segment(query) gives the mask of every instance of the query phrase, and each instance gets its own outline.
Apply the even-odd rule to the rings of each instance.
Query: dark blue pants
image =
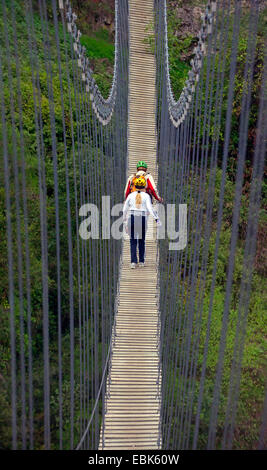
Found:
[[[130,239],[131,257],[131,263],[137,263],[137,245],[139,250],[139,262],[144,264],[145,248],[145,238],[147,226],[147,220],[146,216],[139,216],[131,215],[128,221],[128,227]]]

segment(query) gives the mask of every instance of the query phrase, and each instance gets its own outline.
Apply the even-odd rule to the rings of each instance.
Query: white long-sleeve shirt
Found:
[[[140,207],[136,207],[136,203],[135,202],[138,191],[135,191],[128,196],[124,204],[123,209],[123,221],[125,221],[129,211],[131,215],[132,214],[141,215],[146,215],[151,214],[155,220],[159,218],[158,217],[154,211],[151,203],[151,199],[149,195],[147,193],[140,191],[141,199],[141,203]]]

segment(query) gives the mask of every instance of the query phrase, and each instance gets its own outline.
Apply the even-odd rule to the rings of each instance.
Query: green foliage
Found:
[[[188,51],[190,51],[194,43],[194,39],[192,35],[188,34],[183,40],[178,39],[173,32],[180,28],[179,27],[181,20],[177,19],[175,12],[176,11],[170,8],[167,10],[168,14],[167,18],[168,24],[168,36],[169,58],[170,77],[172,86],[173,93],[175,98],[178,99],[187,78],[190,69],[189,58],[185,60],[181,60],[181,55],[183,54],[188,55]]]
[[[43,448],[43,309],[42,264],[40,212],[41,206],[40,195],[38,154],[41,148],[46,180],[46,205],[48,252],[49,325],[51,388],[51,431],[54,448],[58,448],[59,385],[58,368],[58,293],[55,224],[55,198],[51,122],[51,102],[48,89],[49,85],[45,62],[43,32],[38,6],[34,4],[33,24],[38,58],[38,73],[32,66],[25,12],[21,7],[21,2],[14,0],[15,9],[20,80],[16,69],[15,44],[10,2],[6,2],[7,20],[4,26],[2,6],[0,6],[0,44],[3,73],[3,94],[5,106],[5,124],[7,133],[10,181],[10,193],[12,236],[12,250],[14,265],[14,311],[16,354],[18,427],[21,426],[21,383],[20,340],[23,339],[26,369],[28,374],[29,363],[28,304],[25,290],[30,287],[31,299],[31,327],[33,366],[35,448]],[[86,142],[87,152],[82,161],[78,161],[77,146],[77,131],[83,123],[77,112],[74,84],[71,75],[69,88],[67,69],[72,75],[73,66],[69,49],[70,42],[67,37],[67,56],[65,52],[63,29],[59,23],[59,34],[62,74],[62,86],[64,106],[65,130],[64,134],[62,115],[63,111],[54,25],[49,3],[48,33],[50,42],[52,87],[53,91],[53,109],[56,127],[60,245],[61,295],[63,397],[63,431],[65,448],[69,447],[70,415],[70,340],[69,336],[70,294],[68,254],[67,202],[65,149],[64,138],[66,139],[71,214],[72,234],[76,234],[75,203],[75,193],[80,194],[79,166],[98,160],[99,169],[100,149],[95,149],[92,142]],[[8,275],[7,217],[5,196],[3,152],[3,129],[0,123],[0,334],[0,436],[1,448],[8,449],[11,444],[11,425],[10,312]],[[24,268],[23,273],[23,298],[20,304],[17,278],[18,266],[15,183],[15,165],[17,164],[21,192],[22,176],[22,155],[24,159],[28,220],[27,226],[29,249],[30,285],[28,285]],[[105,61],[112,64],[114,48],[105,32],[99,32],[92,40],[88,37],[88,47],[95,52],[91,61],[95,61],[99,86],[107,95],[112,76],[111,64],[105,71],[105,76],[102,80],[101,68]],[[82,255],[78,250],[76,237],[72,238],[73,261],[75,352],[75,375],[80,369],[78,316],[80,288],[77,273],[78,257]],[[74,425],[75,443],[80,432],[80,376],[75,376],[75,421]],[[19,193],[20,232],[23,268],[26,260],[26,228],[21,193]],[[41,116],[41,140],[37,131],[36,115]],[[99,340],[99,374],[101,374],[102,345]],[[89,403],[88,416],[94,405],[94,395],[88,397]],[[20,127],[19,95],[22,103],[22,131]],[[87,384],[91,391],[93,377],[89,374]],[[8,45],[5,38],[4,27],[8,30]],[[91,279],[89,275],[87,289],[91,290]],[[96,196],[95,191],[91,191],[92,203]],[[22,334],[20,323],[22,317],[24,329]],[[98,412],[101,418],[101,399]],[[100,304],[100,290],[96,302]],[[14,104],[14,114],[12,115],[12,99]],[[24,152],[22,152],[22,139],[24,143]],[[97,169],[93,177],[98,178]],[[92,326],[88,322],[88,332]],[[12,131],[12,119],[15,125]],[[29,411],[27,399],[27,417]],[[95,249],[99,255],[98,245]]]
[[[241,379],[233,445],[234,449],[256,449],[261,423],[261,414],[264,400],[266,377],[267,330],[265,313],[267,305],[266,282],[266,267],[264,242],[266,230],[266,186],[263,182],[256,257],[254,266],[248,315],[246,323],[244,351],[241,372]],[[213,399],[215,378],[217,372],[219,348],[222,335],[222,321],[225,304],[226,281],[229,264],[237,164],[242,96],[246,92],[248,84],[244,77],[247,56],[248,38],[248,15],[245,10],[241,20],[233,103],[229,150],[224,193],[222,226],[220,234],[215,284],[211,308],[210,329],[203,399],[200,421],[198,448],[206,449],[211,407]],[[222,96],[221,119],[220,126],[215,127],[215,101],[217,81],[209,81],[209,94],[213,96],[211,104],[211,118],[209,130],[202,115],[197,119],[201,137],[209,132],[208,150],[215,135],[219,138],[218,166],[215,171],[214,201],[212,211],[212,223],[208,249],[208,258],[205,282],[204,296],[200,303],[196,300],[193,308],[193,323],[191,333],[187,325],[188,301],[194,295],[195,299],[201,298],[201,287],[203,283],[203,272],[199,269],[196,285],[192,285],[189,275],[189,261],[193,255],[194,243],[189,242],[187,249],[187,261],[182,262],[184,271],[187,275],[182,279],[177,280],[177,290],[176,313],[185,328],[178,336],[178,329],[174,330],[172,337],[174,350],[179,346],[179,351],[183,351],[187,341],[192,343],[199,333],[199,351],[193,397],[189,392],[184,396],[183,406],[189,404],[192,397],[192,417],[196,415],[207,333],[211,296],[211,290],[218,222],[217,223],[222,175],[222,163],[230,69],[233,20],[231,15],[229,39],[225,49],[225,77]],[[220,448],[224,425],[226,406],[238,324],[240,285],[243,272],[245,239],[246,235],[251,179],[253,171],[253,158],[257,128],[259,97],[263,69],[264,39],[266,28],[267,9],[265,7],[259,17],[259,25],[256,41],[248,135],[238,229],[238,236],[234,263],[233,280],[230,301],[220,395],[216,446]],[[170,8],[168,14],[168,32],[171,82],[175,97],[177,100],[187,77],[188,62],[186,58],[181,62],[181,54],[189,59],[192,47],[191,36],[177,39],[173,32],[179,28],[180,21]],[[199,174],[194,174],[192,167],[187,187],[184,188],[184,203],[189,202],[190,185],[194,189],[190,206],[191,220],[197,215],[198,205],[198,188],[202,185]],[[190,386],[189,379],[184,379],[178,368],[176,378],[173,372],[174,364],[171,360],[166,374],[169,379],[168,387],[175,386],[175,396],[179,396],[183,389]],[[212,173],[208,169],[202,205],[204,209],[200,235],[200,247],[197,256],[202,260],[205,238],[205,231],[207,219],[206,208],[208,200],[208,186]],[[221,55],[213,55],[215,78],[220,70]],[[206,58],[202,72],[202,76],[199,83],[207,84],[208,66]],[[161,256],[165,259],[171,258],[166,247],[166,241],[161,241]],[[205,106],[205,86],[200,91],[201,107]],[[162,269],[162,282],[169,274]],[[195,237],[196,229],[192,226],[190,236]],[[164,309],[167,313],[172,307],[166,304]],[[191,440],[194,424],[189,432]]]
[[[93,33],[92,32],[92,36],[82,35],[80,40],[82,45],[86,46],[86,52],[90,60],[90,66],[93,71],[93,75],[98,85],[101,92],[105,99],[108,97],[110,89],[112,85],[113,72],[114,62],[114,56],[115,48],[112,40],[109,33],[103,28]]]
[[[110,60],[111,63],[114,59],[114,45],[109,42],[106,40],[99,38],[95,38],[83,35],[80,40],[81,44],[85,46],[86,48],[87,54],[89,58],[106,58]]]
[[[174,329],[172,334],[173,348],[183,352],[188,340],[193,344],[197,335],[199,335],[199,344],[195,385],[193,397],[185,393],[184,406],[188,405],[192,397],[193,415],[197,412],[197,406],[202,368],[203,368],[204,350],[207,340],[208,322],[210,320],[204,393],[200,421],[198,448],[206,449],[211,407],[214,393],[214,382],[217,371],[219,350],[222,334],[222,321],[225,304],[226,276],[230,260],[230,247],[232,232],[232,222],[234,202],[235,182],[230,168],[226,175],[222,225],[220,235],[213,300],[211,305],[211,291],[218,224],[217,220],[222,174],[222,168],[216,168],[214,200],[212,215],[212,228],[209,240],[207,267],[205,281],[204,296],[200,303],[203,284],[203,273],[199,268],[196,284],[193,284],[188,275],[183,279],[177,280],[176,312],[181,318],[183,328],[178,335],[178,328]],[[262,265],[256,262],[253,274],[248,315],[246,323],[244,350],[242,365],[240,391],[236,419],[236,424],[233,447],[237,449],[252,449],[256,448],[261,420],[261,414],[264,398],[266,378],[267,330],[265,315],[267,304],[266,282],[262,272]],[[230,302],[222,376],[218,417],[217,440],[217,447],[220,448],[225,416],[231,370],[233,361],[236,336],[239,330],[237,321],[239,312],[240,288],[244,262],[244,241],[246,234],[248,202],[248,194],[245,190],[241,202],[238,237],[234,263],[233,279]],[[169,370],[165,372],[168,378],[170,389],[175,382],[176,397],[183,393],[184,387],[190,387],[189,380],[180,375],[178,369],[176,379],[173,374],[174,364],[170,360]],[[190,272],[190,260],[194,254],[194,244],[190,238],[187,248],[187,261],[182,264],[186,273]],[[204,209],[200,245],[197,256],[202,260],[205,239],[206,213]],[[193,324],[190,332],[187,321],[189,299],[194,295],[195,300],[193,311]],[[190,207],[192,220],[198,209],[198,190],[193,193]],[[208,183],[212,172],[208,169],[203,198],[203,206],[206,207],[208,195]],[[198,188],[199,175],[191,176],[188,184]],[[166,240],[161,242],[161,256],[167,257]],[[193,227],[189,236],[194,237],[196,231]],[[165,311],[172,307],[166,303]],[[167,276],[163,269],[162,278]],[[167,302],[170,291],[166,296]]]

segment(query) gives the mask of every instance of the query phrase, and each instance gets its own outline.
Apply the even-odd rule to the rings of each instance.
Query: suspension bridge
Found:
[[[260,0],[245,5],[239,0],[209,0],[203,11],[199,33],[188,69],[180,84],[179,96],[172,88],[176,67],[168,42],[168,5],[166,0],[114,0],[115,26],[113,81],[108,93],[103,90],[92,69],[79,27],[79,19],[71,0],[1,0],[0,42],[1,164],[1,353],[0,393],[2,410],[0,436],[1,449],[204,449],[266,448],[267,415],[266,374],[266,320],[260,298],[255,299],[256,285],[264,285],[259,259],[259,247],[264,204],[263,179],[267,137],[267,61],[266,8]],[[147,229],[145,266],[131,271],[129,237],[119,224],[127,177],[136,171],[136,162],[141,159],[146,161],[164,202],[156,206],[163,228],[160,234],[150,216]],[[252,405],[243,388],[246,381],[256,393]],[[244,437],[250,424],[254,432]],[[186,204],[186,218],[181,215]],[[248,180],[248,159],[251,163]]]

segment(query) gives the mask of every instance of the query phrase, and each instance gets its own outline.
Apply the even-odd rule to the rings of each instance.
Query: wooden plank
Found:
[[[159,335],[160,323],[158,309],[158,286],[157,243],[155,238],[146,240],[146,266],[142,268],[138,267],[134,270],[129,269],[130,261],[129,236],[124,241],[117,315],[114,328],[114,344],[112,352],[111,366],[107,382],[106,412],[105,417],[104,446],[102,440],[102,428],[99,449],[159,449],[160,414],[159,412],[161,375],[159,369]],[[153,24],[154,10],[154,0],[130,0],[129,5],[129,30],[130,34],[129,87],[128,144],[128,167],[131,172],[136,171],[136,162],[142,152],[142,158],[146,160],[155,180],[157,180],[156,148],[157,144],[155,115],[156,103],[155,85],[156,81],[155,59],[144,41],[152,32],[146,30],[148,25]],[[135,308],[134,302],[141,289],[142,293],[142,307]],[[156,233],[151,217],[149,228],[154,238]]]

